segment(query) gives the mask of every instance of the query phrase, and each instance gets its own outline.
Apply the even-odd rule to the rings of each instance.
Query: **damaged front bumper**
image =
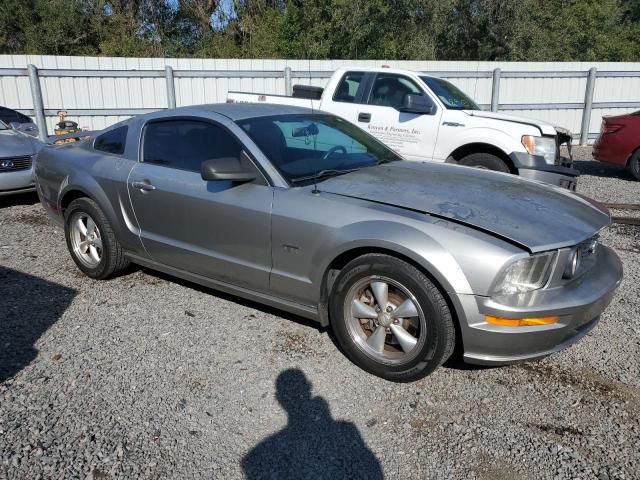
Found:
[[[525,178],[536,180],[561,187],[572,191],[576,191],[577,183],[580,172],[573,168],[573,161],[571,148],[572,134],[567,130],[556,126],[557,133],[556,140],[556,163],[553,165],[548,164],[542,156],[536,155],[532,155],[522,152],[515,152],[511,153],[510,157],[519,175]],[[568,157],[562,157],[560,154],[560,148],[564,143],[568,152]]]

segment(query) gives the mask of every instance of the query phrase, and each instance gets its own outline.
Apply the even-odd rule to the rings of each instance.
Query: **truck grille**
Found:
[[[18,157],[10,157],[0,158],[0,172],[16,171],[30,169],[32,164],[32,160],[31,156],[20,156]]]

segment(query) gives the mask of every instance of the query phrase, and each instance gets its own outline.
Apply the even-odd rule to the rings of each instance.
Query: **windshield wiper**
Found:
[[[319,179],[327,177],[336,176],[352,172],[358,170],[363,167],[347,169],[327,169],[321,170],[316,173],[315,174],[291,179],[291,182],[294,184],[312,180],[316,181]]]

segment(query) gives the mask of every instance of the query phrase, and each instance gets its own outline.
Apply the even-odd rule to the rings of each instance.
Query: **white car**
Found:
[[[310,107],[343,117],[376,137],[408,160],[446,162],[511,173],[574,190],[579,172],[571,167],[571,158],[560,157],[560,144],[566,143],[570,150],[571,136],[568,131],[537,120],[481,110],[475,102],[448,81],[418,72],[381,67],[371,68],[337,69],[324,89],[318,87],[294,86],[293,97],[257,93],[229,92],[227,102],[232,103],[270,103]]]

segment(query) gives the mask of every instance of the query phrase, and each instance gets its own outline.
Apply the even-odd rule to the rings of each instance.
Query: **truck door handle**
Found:
[[[358,117],[358,121],[361,122],[367,123],[370,122],[371,118],[371,114],[369,113],[359,113]]]
[[[156,187],[146,181],[135,181],[131,183],[131,187],[144,191],[152,191],[156,189]]]

